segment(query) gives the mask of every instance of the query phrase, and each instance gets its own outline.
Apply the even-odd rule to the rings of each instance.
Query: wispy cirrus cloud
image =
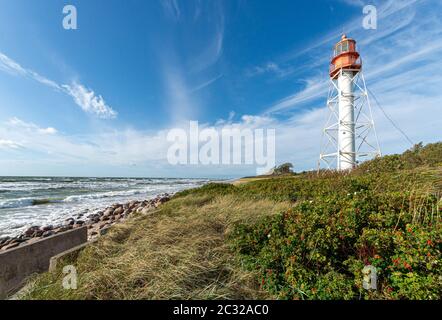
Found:
[[[351,6],[356,6],[360,7],[365,5],[364,1],[362,0],[338,0],[341,2]]]
[[[375,93],[382,106],[399,127],[414,141],[436,142],[442,138],[438,128],[442,127],[442,118],[431,116],[439,113],[438,109],[442,103],[442,94],[439,89],[442,85],[442,66],[440,62],[442,58],[442,4],[437,1],[387,1],[378,3],[378,30],[364,30],[361,25],[362,15],[351,22],[352,26],[350,36],[358,40],[358,47],[362,55],[366,80],[369,89]],[[308,164],[313,168],[315,159],[319,153],[319,141],[322,127],[326,119],[327,112],[326,103],[328,84],[327,68],[329,56],[323,54],[338,40],[341,29],[332,31],[333,39],[329,39],[329,35],[313,44],[305,51],[287,55],[277,63],[288,63],[292,60],[303,59],[307,61],[316,61],[316,64],[309,64],[310,68],[303,76],[302,81],[304,85],[290,95],[282,98],[266,109],[262,114],[271,117],[275,115],[285,115],[285,119],[278,121],[278,141],[291,151],[285,155],[282,149],[278,156],[295,163]],[[383,153],[400,152],[411,146],[392,125],[378,109],[378,105],[372,101],[373,114]]]
[[[22,121],[22,120],[16,117],[13,117],[7,121],[7,125],[12,126],[16,128],[20,128],[22,130],[29,132],[33,132],[41,134],[45,134],[52,135],[58,133],[57,129],[50,127],[43,128],[36,125],[34,123]]]
[[[167,16],[171,18],[176,21],[177,21],[180,19],[181,15],[181,11],[177,0],[161,0],[161,4]]]
[[[55,82],[48,79],[29,69],[24,68],[18,63],[9,57],[4,54],[0,52],[0,69],[8,73],[13,75],[17,75],[29,78],[34,80],[40,83],[53,88],[54,89],[61,90],[60,86]]]
[[[268,114],[285,112],[290,111],[295,107],[311,102],[316,99],[324,97],[327,93],[328,85],[328,81],[326,77],[317,76],[313,78],[305,79],[304,81],[305,85],[303,89],[293,94],[278,101],[266,110],[265,110],[264,114]]]
[[[117,112],[105,102],[101,95],[97,95],[94,91],[76,82],[69,84],[60,84],[47,78],[32,70],[24,67],[6,55],[0,52],[0,70],[1,70],[10,74],[25,77],[31,79],[55,90],[66,94],[73,98],[74,102],[85,112],[96,116],[103,119],[111,119],[117,117]]]
[[[20,149],[24,147],[18,143],[11,140],[0,139],[0,149]]]
[[[341,25],[327,33],[323,36],[314,40],[310,43],[303,43],[303,47],[297,47],[274,58],[271,63],[279,67],[277,72],[272,68],[266,68],[267,62],[263,63],[257,67],[246,70],[246,75],[250,75],[254,69],[261,70],[253,75],[259,75],[264,73],[275,74],[279,77],[282,75],[287,76],[303,76],[303,72],[323,67],[329,61],[329,55],[324,55],[323,51],[330,51],[331,44],[335,43],[344,30],[346,34],[348,34],[358,39],[359,45],[368,45],[391,35],[399,31],[410,24],[414,18],[414,14],[413,5],[418,4],[422,0],[396,0],[374,1],[371,3],[355,0],[342,0],[340,1],[352,6],[357,6],[362,7],[367,4],[376,5],[378,18],[380,25],[377,31],[364,32],[362,25],[363,13],[355,19],[347,20]],[[304,66],[299,67],[299,61],[303,62]]]
[[[212,38],[210,42],[201,53],[194,58],[191,62],[191,71],[197,73],[195,72],[200,72],[210,67],[218,62],[221,57],[223,52],[224,34],[224,17],[221,12],[219,15],[218,21],[215,26],[215,30]]]
[[[385,75],[392,71],[397,75],[417,68],[421,68],[423,64],[433,64],[434,54],[439,52],[441,48],[440,41],[434,41],[440,37],[441,22],[434,18],[437,11],[427,11],[431,8],[430,4],[425,8],[418,7],[416,0],[402,1],[395,1],[379,2],[378,9],[379,25],[377,30],[364,30],[361,23],[363,15],[347,23],[342,27],[333,31],[301,51],[287,54],[281,57],[280,62],[290,65],[290,61],[296,61],[301,58],[306,61],[310,68],[302,73],[301,80],[305,85],[292,94],[282,98],[267,108],[264,113],[289,112],[302,107],[306,104],[325,96],[328,88],[328,80],[327,71],[329,55],[319,54],[330,50],[331,45],[337,41],[342,30],[350,31],[349,35],[358,40],[358,46],[363,58],[366,80],[374,82],[382,82],[386,81]],[[421,42],[426,42],[426,46],[417,46],[415,41],[418,37]],[[434,1],[433,6],[440,7],[441,5]],[[421,61],[417,65],[415,61]],[[423,14],[426,18],[422,19]]]
[[[205,88],[209,86],[217,81],[223,77],[223,74],[221,74],[209,80],[198,85],[189,91],[192,93],[196,92]]]
[[[176,1],[168,0],[161,3],[169,16],[175,17],[171,29],[178,31],[166,34],[171,41],[165,41],[156,47],[159,53],[161,64],[161,73],[164,84],[164,103],[172,122],[177,123],[188,120],[190,118],[196,119],[204,104],[195,93],[211,85],[223,77],[223,73],[218,71],[219,62],[223,54],[224,38],[224,15],[223,2],[219,0],[211,1],[195,1],[190,3],[186,10],[180,10],[180,4]],[[200,33],[203,25],[205,35],[201,37],[202,41],[198,41],[197,45],[192,46],[191,50],[182,52],[177,51],[174,43],[184,41],[186,46],[193,41],[196,33]],[[185,29],[183,36],[177,37],[181,29]],[[196,84],[196,80],[202,82]]]

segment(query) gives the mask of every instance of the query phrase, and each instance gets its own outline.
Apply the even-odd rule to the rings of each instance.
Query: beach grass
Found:
[[[276,204],[270,200],[250,201],[243,201],[232,195],[217,197],[187,195],[170,201],[147,217],[143,216],[113,227],[110,233],[83,251],[75,262],[65,260],[56,272],[44,274],[36,278],[31,290],[22,298],[41,299],[219,299],[264,298],[269,296],[260,290],[254,272],[246,271],[242,269],[238,260],[234,258],[226,240],[234,225],[238,223],[254,223],[264,216],[275,214],[288,208],[291,204],[283,202]],[[72,263],[76,267],[79,277],[78,290],[64,290],[62,286],[63,273],[61,266]]]
[[[365,163],[351,173],[325,171],[256,179],[247,179],[235,184],[209,184],[201,188],[183,191],[148,215],[140,215],[113,227],[110,232],[86,248],[74,259],[63,261],[55,272],[42,274],[33,278],[21,298],[26,299],[363,299],[441,299],[442,290],[441,245],[442,147],[440,143],[412,149],[401,155],[388,156]],[[379,271],[379,286],[377,291],[368,291],[362,288],[362,269],[365,264],[375,265]],[[74,264],[78,274],[78,286],[76,290],[63,289],[63,265]]]

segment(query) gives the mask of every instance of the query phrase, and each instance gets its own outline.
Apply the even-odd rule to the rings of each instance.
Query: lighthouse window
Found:
[[[336,55],[337,55],[341,54],[342,50],[342,45],[340,44],[339,43],[336,47]]]
[[[349,45],[348,41],[344,42],[342,44],[342,52],[346,52],[349,51]]]

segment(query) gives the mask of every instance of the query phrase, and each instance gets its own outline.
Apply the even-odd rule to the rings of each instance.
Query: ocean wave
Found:
[[[13,199],[2,201],[0,203],[0,209],[14,208],[18,208],[22,207],[31,206],[33,202],[34,199],[25,198],[23,199]]]
[[[58,203],[62,201],[62,199],[42,199],[24,198],[20,198],[18,199],[11,199],[3,201],[0,201],[0,209],[6,209],[21,208],[25,207],[43,205],[53,203]]]
[[[137,178],[117,179],[109,178],[105,179],[83,178],[50,178],[20,179],[15,183],[8,182],[14,179],[5,179],[0,176],[0,209],[11,209],[45,205],[55,203],[96,202],[111,202],[113,197],[119,201],[126,198],[139,198],[139,196],[149,196],[156,193],[167,192],[171,192],[206,183],[208,180],[204,179],[168,178],[163,179],[159,178]],[[50,183],[42,183],[35,181],[50,181]]]
[[[83,201],[88,200],[94,200],[107,198],[128,197],[142,194],[146,194],[154,190],[146,189],[139,189],[135,190],[119,191],[114,191],[98,193],[93,193],[78,195],[72,195],[65,198],[25,198],[11,199],[0,201],[0,209],[10,209],[27,207],[43,205],[55,203],[67,203]]]
[[[29,192],[13,191],[13,187],[10,182],[6,182],[0,176],[0,190],[8,190],[8,193],[0,193],[0,237],[4,235],[13,236],[17,235],[31,225],[45,225],[61,223],[68,217],[73,217],[85,211],[94,212],[105,208],[117,202],[124,203],[128,201],[148,199],[165,192],[172,193],[203,184],[210,180],[202,179],[187,179],[183,178],[177,179],[144,178],[140,179],[131,178],[127,179],[109,179],[105,181],[101,179],[72,178],[73,182],[64,184],[60,182],[61,178],[55,178],[49,183],[36,183],[29,181],[23,181],[17,182],[16,187],[23,188],[32,184],[35,189]]]
[[[70,196],[65,199],[64,198],[64,202],[74,202],[86,200],[100,199],[105,198],[124,197],[138,195],[142,194],[146,194],[153,190],[147,189],[135,189],[137,190],[117,191],[112,191],[108,192],[96,193],[80,195],[74,195]]]

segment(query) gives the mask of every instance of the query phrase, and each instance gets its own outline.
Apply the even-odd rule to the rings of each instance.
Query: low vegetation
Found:
[[[23,298],[32,299],[275,299],[442,299],[442,268],[441,263],[442,235],[441,213],[442,177],[442,142],[425,146],[419,145],[401,155],[388,156],[367,162],[351,173],[315,172],[265,178],[242,184],[209,184],[201,188],[182,192],[148,216],[140,216],[115,227],[105,236],[65,263],[75,264],[79,278],[78,290],[63,290],[62,285],[63,273],[60,267],[56,272],[44,274],[34,278]],[[364,290],[362,270],[366,264],[377,268],[377,290]]]

